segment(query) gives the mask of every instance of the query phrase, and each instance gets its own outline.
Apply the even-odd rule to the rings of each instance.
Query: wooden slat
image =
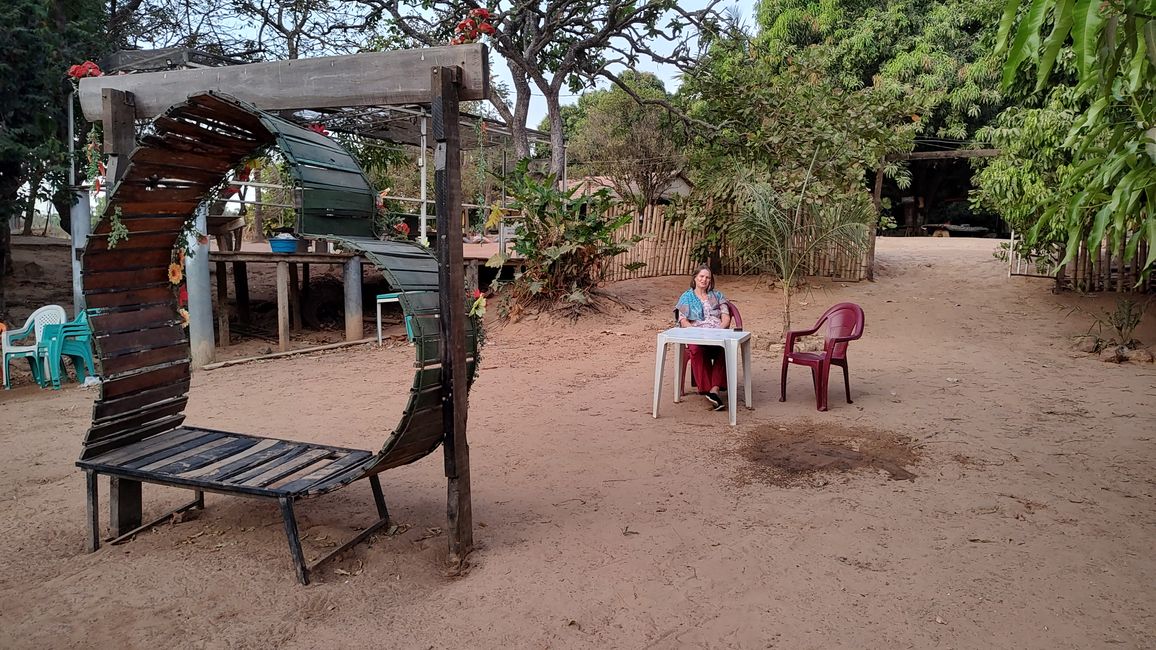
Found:
[[[181,109],[182,114],[204,117],[225,123],[245,130],[255,137],[268,137],[267,131],[259,118],[245,110],[240,109],[234,104],[224,102],[220,97],[209,94],[201,94],[190,97],[187,101],[187,106]]]
[[[202,91],[225,92],[265,110],[368,106],[429,102],[431,89],[428,71],[435,66],[461,67],[462,71],[462,100],[485,100],[489,96],[487,55],[485,45],[474,44],[398,51],[256,63],[231,66],[84,78],[80,83],[81,106],[87,120],[101,120],[100,90],[107,86],[134,93],[138,118],[153,117],[184,101],[192,94]]]
[[[106,334],[154,328],[178,322],[179,316],[171,306],[162,304],[142,308],[138,310],[122,312],[109,312],[90,315],[89,319],[93,330]]]
[[[87,270],[83,273],[83,284],[85,291],[95,291],[108,290],[129,287],[138,287],[168,282],[168,275],[167,268],[158,266],[147,266],[138,269],[126,270],[95,271]],[[122,255],[126,259],[132,259],[127,255]]]
[[[159,403],[186,396],[189,386],[189,380],[185,380],[137,392],[122,398],[111,400],[95,400],[93,407],[93,421],[98,424],[107,419],[113,419],[121,415],[144,408],[152,404]]]
[[[104,240],[90,239],[82,259],[83,263],[83,270],[85,274],[105,271],[141,268],[166,268],[172,259],[172,244],[148,250],[134,250],[131,255],[126,254],[117,247],[110,250],[106,248]]]
[[[366,460],[371,456],[366,452],[353,451],[348,453],[344,456],[334,460],[334,462],[289,483],[278,487],[278,491],[289,494],[293,494],[307,489],[308,487],[328,479]]]
[[[228,148],[246,146],[251,149],[256,148],[259,144],[255,138],[224,134],[212,130],[203,123],[188,122],[164,116],[160,116],[155,119],[153,123],[158,132],[173,133],[193,138],[202,143],[217,147]]]
[[[170,458],[169,463],[152,470],[159,474],[177,476],[218,463],[222,463],[252,448],[261,442],[261,439],[252,437],[226,434],[227,442],[221,445],[213,446],[197,454],[185,455],[178,459]]]
[[[164,165],[174,165],[179,167],[200,169],[222,173],[233,167],[228,162],[217,157],[183,152],[175,152],[149,147],[140,147],[133,153],[132,164],[149,165],[153,164]]]
[[[129,258],[125,262],[139,264],[135,257],[135,251],[142,249],[166,249],[171,252],[177,240],[178,231],[174,230],[167,232],[147,232],[135,231],[130,230],[129,235],[118,240],[112,248],[108,248],[105,242],[101,247],[111,252],[133,251],[134,253],[123,256]],[[107,240],[111,235],[93,235],[91,239]]]
[[[162,420],[124,432],[124,433],[94,441],[86,439],[82,456],[82,460],[125,446],[161,433],[173,430],[180,426],[184,419],[184,414],[178,414]]]
[[[117,417],[108,419],[98,424],[94,424],[89,430],[86,440],[90,442],[94,442],[120,434],[178,414],[182,413],[186,404],[186,400],[171,400],[173,401],[159,403],[143,409]]]
[[[122,291],[96,292],[85,292],[87,306],[91,309],[115,307],[120,307],[137,304],[153,304],[171,301],[175,305],[176,299],[171,286],[166,283],[165,285],[142,288],[135,288]]]
[[[227,438],[226,434],[219,432],[199,430],[200,435],[180,442],[157,447],[149,453],[135,458],[131,460],[118,462],[116,466],[125,468],[138,469],[164,459],[170,458],[186,450],[200,447],[209,443]]]
[[[180,444],[182,442],[204,435],[204,431],[193,429],[185,429],[183,430],[176,430],[168,434],[157,436],[120,449],[97,456],[87,461],[93,464],[115,465],[130,461],[144,456],[166,445]]]
[[[266,451],[281,441],[272,439],[246,438],[245,440],[252,442],[250,446],[240,448],[236,451],[209,464],[199,467],[192,467],[177,474],[183,478],[194,479],[205,476],[213,475],[216,471],[228,465],[242,462],[248,457]]]
[[[235,473],[226,479],[219,479],[223,482],[239,485],[247,485],[249,480],[283,464],[292,461],[299,456],[309,451],[311,447],[306,444],[289,441],[282,441],[286,445],[279,454],[270,457],[260,464],[254,465],[242,472]],[[326,450],[326,454],[331,453]]]
[[[120,356],[102,359],[102,368],[105,376],[114,376],[129,371],[183,360],[187,363],[189,362],[190,348],[185,342],[175,345],[157,348]]]
[[[148,464],[138,467],[142,471],[155,471],[161,468],[198,455],[203,454],[237,441],[237,439],[223,434],[221,437],[211,440],[190,448],[182,450],[175,454],[163,459],[159,459]],[[182,445],[182,447],[190,446],[192,443],[188,445]]]
[[[132,332],[127,332],[96,337],[101,351],[102,358],[107,358],[135,352],[187,343],[186,330],[179,325],[172,324],[160,327]]]
[[[122,182],[115,187],[113,195],[117,201],[132,202],[148,202],[152,200],[168,202],[198,202],[203,198],[210,188],[209,186],[193,187],[158,187],[151,190],[144,186],[130,184]]]
[[[259,450],[252,450],[231,462],[199,475],[191,474],[186,477],[208,482],[208,481],[220,483],[235,475],[245,472],[301,447],[298,443],[279,440],[272,440],[272,444]]]
[[[355,462],[347,458],[347,466],[342,468],[338,471],[331,473],[329,477],[305,489],[305,494],[319,494],[350,483],[367,475],[368,468],[354,469],[360,464],[367,463],[373,456],[365,453]],[[276,488],[288,492],[287,487],[292,483]]]
[[[102,398],[109,399],[129,395],[138,391],[160,385],[188,379],[190,375],[190,369],[188,364],[180,364],[168,367],[106,381],[102,385]]]
[[[179,201],[157,196],[154,201],[144,200],[125,200],[114,196],[110,202],[110,208],[120,207],[123,214],[150,214],[155,215],[160,214],[191,215],[199,205],[199,200],[191,200]]]
[[[244,481],[233,480],[244,485],[263,487],[269,485],[302,469],[314,464],[333,453],[329,450],[319,449],[307,449],[305,452],[287,461],[282,463]]]

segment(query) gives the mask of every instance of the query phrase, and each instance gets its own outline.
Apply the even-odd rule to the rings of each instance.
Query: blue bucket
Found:
[[[273,253],[295,253],[297,250],[298,241],[295,239],[271,239],[269,242]]]

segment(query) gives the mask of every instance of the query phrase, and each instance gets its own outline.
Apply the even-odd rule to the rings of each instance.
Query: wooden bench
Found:
[[[298,580],[306,585],[312,569],[388,525],[389,517],[378,473],[421,459],[447,443],[447,476],[454,479],[469,468],[455,468],[448,455],[456,420],[453,378],[461,377],[466,390],[476,371],[477,336],[466,314],[460,255],[454,279],[444,270],[456,260],[438,261],[428,250],[408,241],[379,241],[368,236],[374,207],[372,189],[354,158],[326,137],[226,97],[204,92],[162,114],[133,153],[123,177],[113,186],[106,215],[115,214],[128,232],[127,239],[110,244],[111,220],[102,219],[87,243],[82,262],[84,287],[103,382],[78,465],[87,473],[88,550],[99,549],[98,476],[110,477],[111,543],[119,543],[179,512],[204,506],[204,492],[273,499],[279,503]],[[187,219],[233,167],[263,147],[279,144],[307,196],[310,178],[323,179],[325,197],[344,187],[349,189],[339,212],[328,211],[323,202],[302,201],[301,219],[341,232],[330,239],[374,262],[398,295],[402,310],[411,323],[415,350],[414,378],[401,419],[378,452],[221,431],[184,425],[190,374],[189,343],[177,313],[177,295],[167,275]],[[324,494],[368,477],[378,517],[375,523],[310,566],[305,562],[294,514],[295,501]],[[141,525],[141,483],[193,489],[195,499],[149,524]]]

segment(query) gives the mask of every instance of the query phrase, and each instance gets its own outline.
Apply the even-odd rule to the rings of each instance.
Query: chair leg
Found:
[[[299,582],[303,585],[309,585],[307,568],[305,562],[293,509],[293,499],[289,497],[281,497],[279,501],[292,558]]]
[[[86,543],[86,550],[91,553],[99,549],[100,545],[99,516],[97,473],[92,470],[86,470],[87,514],[88,533]]]
[[[845,362],[842,366],[843,373],[845,386],[846,398],[848,405],[853,403],[850,392],[849,385],[849,369]]]
[[[386,503],[384,499],[380,483],[379,476],[375,474],[369,478],[377,511],[380,519],[385,521],[387,526],[389,521],[389,515]]]
[[[786,402],[786,385],[789,363],[786,358],[784,358],[781,371],[781,384],[780,382],[781,389],[780,402]]]
[[[827,398],[829,373],[830,364],[822,363],[816,370],[816,383],[817,405],[817,410],[824,411],[828,410]]]

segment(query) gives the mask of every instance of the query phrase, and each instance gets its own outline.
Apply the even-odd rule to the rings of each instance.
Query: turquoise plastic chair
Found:
[[[59,325],[46,325],[38,342],[38,356],[43,362],[46,374],[42,376],[41,385],[59,389],[67,374],[63,367],[63,359],[67,356],[72,362],[78,383],[83,383],[88,375],[95,375],[92,347],[92,336],[86,313],[82,311],[75,320]]]
[[[9,370],[11,361],[22,358],[27,359],[31,367],[33,376],[39,385],[44,386],[43,359],[40,354],[39,340],[46,325],[59,325],[68,320],[64,308],[57,305],[46,305],[33,312],[21,328],[0,333],[0,371],[3,375],[4,389],[10,388]]]

